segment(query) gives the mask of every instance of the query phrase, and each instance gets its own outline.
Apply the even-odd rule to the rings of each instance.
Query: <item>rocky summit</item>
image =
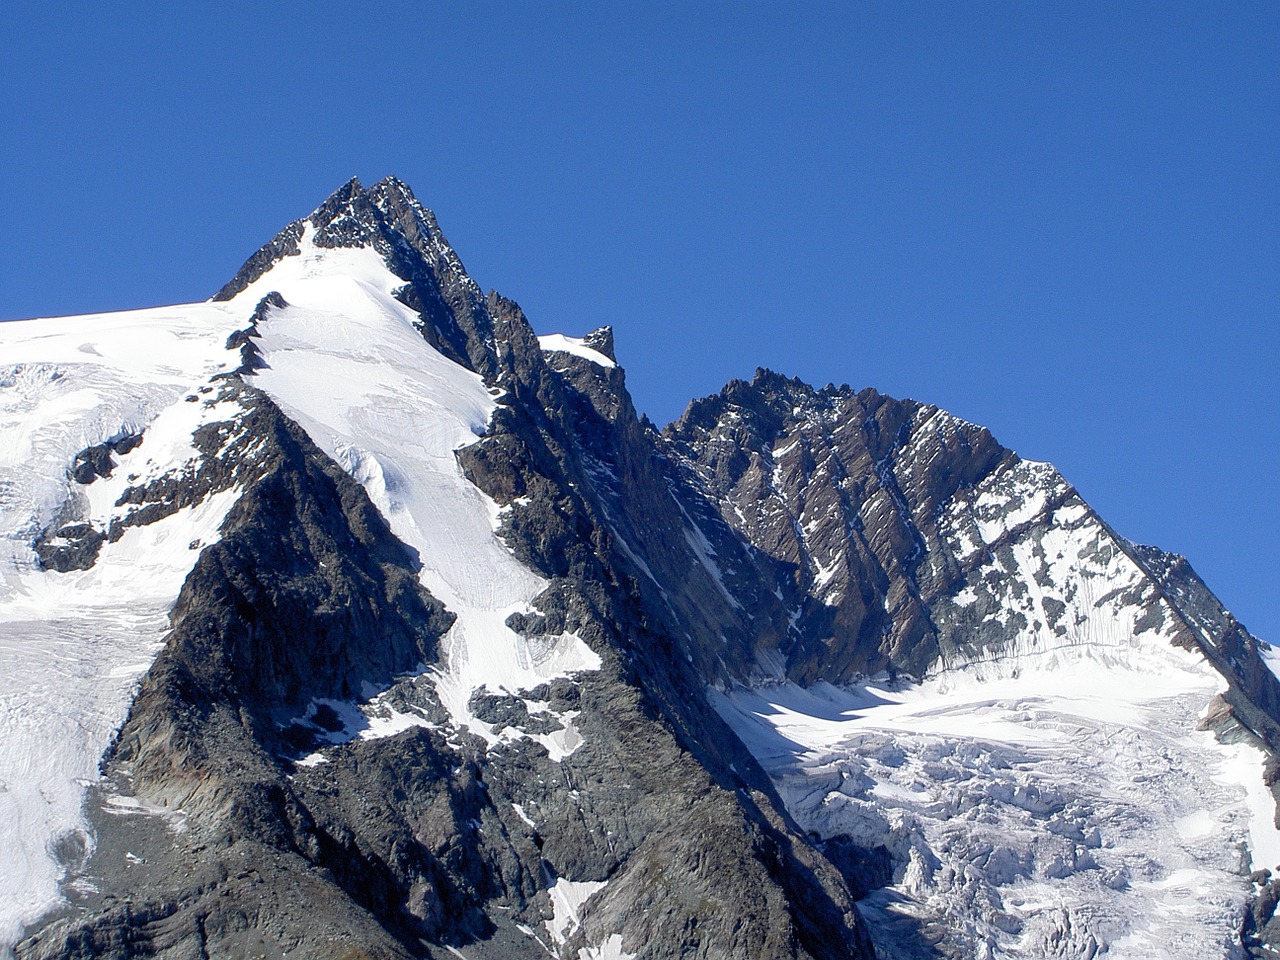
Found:
[[[1280,742],[1280,657],[1233,619],[1182,558],[1124,540],[1051,465],[1024,461],[983,429],[928,405],[843,386],[816,387],[764,370],[699,401],[661,432],[633,408],[610,330],[538,337],[515,301],[481,291],[409,187],[392,177],[367,188],[354,180],[268,242],[206,303],[0,325],[0,954],[26,959],[79,957],[556,958],[1163,958],[1268,957],[1280,948],[1280,842],[1273,785]]]

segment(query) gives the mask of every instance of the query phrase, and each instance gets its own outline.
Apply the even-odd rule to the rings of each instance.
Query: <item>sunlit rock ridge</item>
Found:
[[[1023,461],[982,429],[924,404],[761,372],[698,401],[661,433],[633,408],[610,329],[538,337],[515,302],[481,290],[409,187],[392,177],[366,188],[354,180],[262,247],[207,303],[0,325],[0,835],[0,954],[21,957],[609,958],[1269,957],[1280,850],[1273,793],[1280,699],[1271,649],[1235,622],[1183,559],[1123,540],[1050,465]]]

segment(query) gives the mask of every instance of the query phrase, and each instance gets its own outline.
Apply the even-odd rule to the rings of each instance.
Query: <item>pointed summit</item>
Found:
[[[497,371],[493,345],[493,321],[486,307],[485,298],[442,233],[433,213],[421,204],[404,181],[390,175],[367,188],[353,176],[305,218],[290,223],[246,261],[234,278],[213,296],[214,301],[229,301],[266,275],[283,259],[301,254],[305,246],[314,249],[368,248],[377,252],[393,274],[406,282],[396,297],[420,315],[423,333],[431,344],[457,362],[490,378]]]
[[[390,175],[367,189],[354,177],[339,188],[307,218],[315,229],[315,244],[321,247],[373,247],[386,256],[398,245],[405,245],[423,256],[429,256],[442,247],[452,254],[431,211],[422,206],[405,183]],[[459,272],[465,273],[454,255],[454,265]]]
[[[354,176],[337,189],[307,217],[290,223],[248,260],[234,278],[211,298],[217,301],[228,300],[266,273],[276,261],[298,253],[300,240],[309,224],[311,243],[320,248],[373,248],[389,260],[387,265],[408,281],[418,265],[410,262],[413,254],[426,259],[444,258],[451,272],[465,276],[465,270],[440,231],[434,215],[419,203],[408,186],[396,177],[386,177],[367,189]],[[390,258],[397,254],[401,271]]]
[[[614,334],[612,325],[604,325],[588,333],[583,339],[585,344],[603,355],[612,361],[616,362]]]

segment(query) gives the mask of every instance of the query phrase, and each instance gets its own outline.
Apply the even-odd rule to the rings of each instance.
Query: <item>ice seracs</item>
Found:
[[[1246,745],[1224,746],[1196,727],[1200,707],[1221,684],[1192,654],[1172,649],[1146,671],[1110,667],[1087,659],[1014,678],[885,685],[870,683],[846,691],[824,685],[809,691],[790,685],[713,695],[717,707],[772,775],[793,816],[822,837],[847,836],[868,847],[887,846],[897,867],[894,884],[862,904],[887,922],[872,927],[881,957],[913,956],[893,935],[895,914],[941,929],[948,947],[970,957],[1036,958],[1053,955],[1053,944],[1076,936],[1074,956],[1107,950],[1130,959],[1228,957],[1248,893],[1247,866],[1273,866],[1280,835],[1265,813],[1272,807],[1261,780],[1261,754]]]

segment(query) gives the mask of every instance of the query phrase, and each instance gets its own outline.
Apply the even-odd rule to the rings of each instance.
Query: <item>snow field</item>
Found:
[[[223,305],[199,304],[123,313],[0,324],[0,663],[0,941],[0,956],[9,955],[23,928],[57,905],[64,864],[90,853],[94,842],[81,811],[86,788],[97,780],[99,760],[126,715],[136,684],[149,667],[169,627],[168,612],[202,546],[217,540],[221,521],[239,493],[231,489],[148,526],[129,528],[117,543],[104,543],[97,563],[87,571],[60,573],[40,569],[30,543],[69,502],[77,519],[92,520],[101,530],[126,510],[114,504],[129,482],[144,483],[190,461],[192,432],[202,423],[233,417],[239,408],[183,402],[214,374],[237,366],[240,357],[224,348],[227,335],[247,320]],[[141,445],[121,456],[113,476],[82,488],[66,477],[75,454],[89,446],[145,429]]]
[[[1246,744],[1224,745],[1197,728],[1204,707],[1222,689],[1222,680],[1200,656],[1171,645],[1180,622],[1143,571],[1051,466],[1023,461],[998,471],[945,507],[938,530],[955,556],[981,560],[949,603],[960,629],[972,629],[975,603],[986,621],[998,620],[1002,642],[946,650],[936,672],[919,685],[866,684],[843,690],[822,683],[808,690],[785,684],[711,694],[713,703],[770,773],[796,820],[823,836],[846,834],[866,846],[888,846],[897,867],[894,885],[864,900],[882,957],[915,957],[896,915],[939,926],[959,955],[990,958],[1115,955],[1131,960],[1197,960],[1234,956],[1240,918],[1250,892],[1248,870],[1280,864],[1274,802],[1262,779],[1262,752]]]

